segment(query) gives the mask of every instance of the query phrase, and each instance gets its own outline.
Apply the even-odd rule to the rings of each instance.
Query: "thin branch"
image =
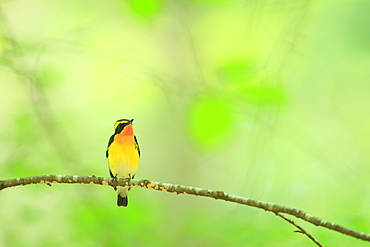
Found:
[[[303,228],[297,224],[292,220],[286,217],[280,213],[275,213],[275,214],[288,222],[293,225],[300,230],[294,232],[298,232],[301,233],[305,235],[313,241],[317,246],[322,247],[323,247],[316,239]]]
[[[370,242],[370,234],[350,229],[328,221],[318,218],[300,210],[280,205],[238,196],[226,193],[222,191],[211,190],[187,186],[166,183],[156,182],[145,179],[139,180],[133,179],[129,180],[125,179],[115,179],[102,177],[90,176],[62,175],[44,175],[42,176],[27,177],[5,180],[0,180],[0,190],[11,187],[20,186],[31,184],[48,184],[59,183],[82,184],[87,184],[106,185],[114,187],[119,186],[125,186],[138,187],[168,192],[175,194],[189,194],[198,196],[209,197],[216,199],[223,200],[245,205],[262,209],[276,214],[280,213],[292,215],[315,225],[327,228],[350,236]]]

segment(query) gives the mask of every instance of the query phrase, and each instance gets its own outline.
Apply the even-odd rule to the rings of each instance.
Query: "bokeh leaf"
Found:
[[[219,80],[226,83],[237,84],[242,84],[249,81],[251,78],[255,77],[256,73],[256,65],[254,62],[246,60],[235,60],[237,61],[232,61],[225,64],[219,68],[217,73],[218,75]]]
[[[163,6],[163,1],[161,0],[129,0],[128,2],[132,10],[137,14],[145,18],[149,18],[154,16],[158,14],[161,10]]]
[[[227,137],[230,136],[230,132],[232,129],[233,123],[235,118],[231,107],[227,101],[214,97],[205,97],[196,99],[190,109],[190,114],[189,121],[190,131],[193,137],[200,145],[207,146],[215,146],[220,145],[223,141],[227,140]]]

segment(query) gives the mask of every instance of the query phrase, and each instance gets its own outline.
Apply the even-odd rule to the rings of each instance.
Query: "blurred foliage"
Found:
[[[217,98],[213,97],[203,97],[202,99],[194,100],[193,105],[190,110],[189,117],[188,117],[190,121],[189,125],[190,129],[190,135],[193,135],[197,143],[208,146],[212,144],[222,144],[226,138],[233,136],[232,126],[235,120],[234,121],[233,109],[229,107],[229,102],[221,100]]]
[[[244,99],[251,103],[254,103],[258,105],[278,105],[279,103],[283,103],[286,97],[284,91],[280,89],[271,87],[261,86],[253,86],[249,87],[243,88],[239,91]]]
[[[220,190],[243,196],[298,208],[319,217],[361,231],[370,232],[369,146],[370,84],[370,51],[369,46],[370,4],[367,0],[343,1],[233,1],[185,0],[175,1],[155,0],[103,1],[9,0],[0,3],[0,90],[2,98],[0,119],[1,179],[47,174],[68,174],[108,176],[105,149],[115,121],[121,118],[135,118],[135,128],[142,154],[137,177]],[[0,246],[295,246],[314,246],[307,237],[293,232],[294,228],[273,215],[258,210],[229,203],[184,195],[180,196],[135,188],[131,189],[129,208],[117,208],[115,191],[104,186],[78,185],[34,186],[4,190],[0,194]],[[297,221],[325,246],[368,246],[364,242]]]
[[[163,5],[162,0],[129,0],[128,2],[133,11],[139,15],[140,15],[146,18],[152,17],[158,14],[159,14],[160,11]],[[125,2],[127,1],[123,1],[121,2]]]
[[[227,63],[218,70],[218,76],[220,80],[221,81],[238,85],[241,84],[245,84],[247,83],[256,76],[256,72],[257,72],[256,66],[257,65],[252,62],[246,61],[233,61]]]

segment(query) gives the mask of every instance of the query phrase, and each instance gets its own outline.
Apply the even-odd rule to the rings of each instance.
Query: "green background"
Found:
[[[142,152],[137,178],[225,191],[229,193],[297,208],[319,217],[359,231],[370,232],[370,14],[370,2],[366,0],[338,1],[266,1],[176,1],[154,0],[106,1],[9,0],[1,2],[0,28],[0,90],[1,94],[0,123],[0,179],[49,174],[63,174],[108,176],[105,149],[115,121],[121,118],[134,118],[135,130]],[[11,188],[0,192],[0,246],[315,246],[306,236],[294,232],[295,228],[273,214],[257,209],[212,199],[133,188],[130,193],[130,205],[126,208],[117,208],[115,191],[108,186],[64,185],[41,185]],[[292,218],[326,246],[368,246],[368,243]]]

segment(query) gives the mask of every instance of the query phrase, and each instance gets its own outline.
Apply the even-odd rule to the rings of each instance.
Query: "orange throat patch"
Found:
[[[120,144],[133,145],[134,145],[134,134],[132,125],[127,125],[122,131],[121,133],[116,135],[115,137],[115,141]]]

